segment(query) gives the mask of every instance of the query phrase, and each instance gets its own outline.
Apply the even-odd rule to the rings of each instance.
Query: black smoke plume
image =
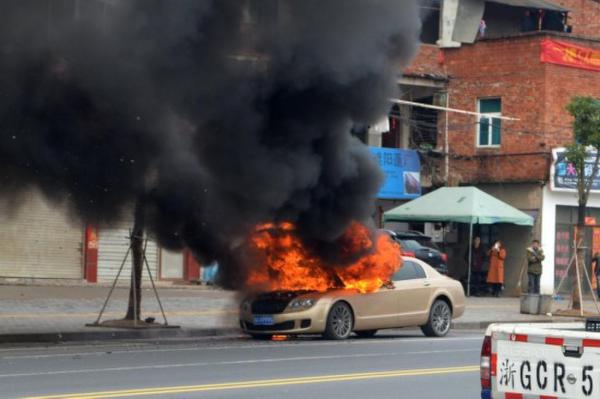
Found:
[[[335,240],[353,220],[368,220],[382,176],[365,146],[349,134],[353,122],[371,123],[387,113],[387,99],[394,94],[396,73],[411,58],[417,44],[420,26],[418,1],[373,0],[4,0],[0,26],[0,194],[9,199],[32,187],[38,187],[51,201],[68,204],[74,215],[86,221],[116,221],[138,201],[143,204],[148,231],[164,246],[173,249],[189,246],[202,261],[219,260],[223,285],[236,289],[244,277],[244,266],[234,260],[233,248],[258,222],[294,220],[305,238],[325,243]]]

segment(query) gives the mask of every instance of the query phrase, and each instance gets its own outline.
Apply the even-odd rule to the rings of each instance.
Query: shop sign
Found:
[[[413,199],[421,196],[420,168],[420,161],[418,153],[414,150],[388,148],[374,147],[368,147],[375,158],[385,176],[385,181],[378,194],[378,198],[383,199]]]
[[[547,39],[541,42],[541,62],[548,63],[557,64],[581,69],[585,69],[600,72],[600,49],[589,48],[575,45],[567,42],[552,40]]]
[[[585,219],[585,225],[588,226],[596,226],[597,224],[596,218],[591,216],[586,216]]]
[[[558,191],[577,192],[577,172],[574,165],[565,159],[566,152],[565,148],[553,149],[553,161],[551,169],[551,190]],[[596,160],[596,154],[592,152],[588,152],[585,164],[585,175],[587,179],[592,175],[594,164]],[[600,174],[597,172],[593,179],[591,191],[594,192],[600,193]]]

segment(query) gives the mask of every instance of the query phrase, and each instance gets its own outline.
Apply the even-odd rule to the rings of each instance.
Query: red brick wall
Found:
[[[450,168],[456,183],[467,183],[497,181],[521,181],[542,180],[545,176],[544,172],[533,176],[530,168],[522,166],[537,164],[545,168],[547,155],[537,153],[549,151],[541,145],[543,141],[544,91],[544,67],[539,60],[539,38],[518,38],[478,42],[473,45],[464,45],[461,49],[446,50],[445,61],[450,78],[449,91],[450,107],[473,111],[477,111],[477,99],[488,97],[502,97],[502,115],[519,118],[519,121],[502,121],[502,144],[499,149],[476,148],[477,130],[476,117],[450,113],[449,139],[451,158]],[[520,156],[518,160],[509,154],[533,152],[533,155]]]
[[[403,73],[407,75],[428,75],[445,76],[445,72],[443,66],[443,52],[435,45],[421,44],[421,45],[417,54],[409,67],[404,69]]]
[[[559,4],[570,10],[568,23],[573,26],[573,34],[583,36],[595,38],[600,38],[600,2],[592,0],[554,0],[554,3]]]
[[[446,68],[450,77],[449,90],[450,107],[466,110],[477,111],[477,99],[488,97],[502,97],[502,115],[518,118],[518,121],[502,121],[502,146],[493,149],[476,147],[476,117],[449,113],[450,170],[452,183],[513,182],[540,181],[548,178],[550,151],[553,147],[564,145],[572,140],[570,125],[571,121],[565,107],[573,95],[590,95],[600,97],[600,73],[572,68],[540,63],[540,42],[547,36],[537,35],[507,39],[484,41],[445,51]],[[576,41],[579,45],[592,46],[592,41]],[[443,144],[443,129],[441,129],[438,142]],[[600,42],[594,45],[600,48]]]
[[[564,146],[572,141],[572,131],[571,127],[572,119],[566,108],[573,95],[582,95],[600,98],[600,72],[597,72],[551,64],[545,64],[545,71],[546,81],[545,88],[546,92],[545,97],[545,118],[544,122],[547,130],[546,136],[547,144],[551,147],[555,147]],[[596,43],[589,41],[585,41],[563,40],[582,46],[600,49],[600,43]]]

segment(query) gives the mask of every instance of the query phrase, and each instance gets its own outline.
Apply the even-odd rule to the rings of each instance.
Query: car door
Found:
[[[397,294],[395,288],[383,287],[377,291],[372,293],[352,295],[349,299],[353,308],[355,319],[355,328],[363,330],[370,329],[374,329],[391,328],[397,326],[398,322]]]
[[[423,324],[426,320],[429,309],[429,301],[433,291],[430,278],[427,275],[424,269],[417,261],[409,260],[404,260],[402,268],[393,275],[392,279],[395,287],[393,291],[395,295],[395,300],[397,312],[397,326],[411,326]]]

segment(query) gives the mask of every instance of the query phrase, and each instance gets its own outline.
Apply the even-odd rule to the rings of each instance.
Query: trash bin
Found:
[[[547,314],[552,312],[552,304],[553,302],[552,295],[540,295],[539,304],[539,311],[538,313],[542,315],[547,315]]]
[[[540,295],[536,294],[522,294],[520,300],[520,313],[525,314],[538,314],[540,307]]]

